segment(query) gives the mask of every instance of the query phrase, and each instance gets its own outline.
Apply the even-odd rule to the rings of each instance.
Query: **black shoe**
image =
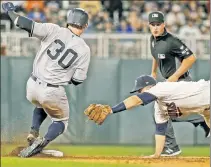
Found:
[[[175,147],[171,149],[166,147],[165,146],[161,154],[161,156],[176,156],[180,154],[182,153],[180,152],[182,152],[178,146]]]
[[[37,154],[41,152],[45,146],[44,141],[45,141],[44,138],[37,137],[39,138],[36,138],[34,142],[33,141],[32,145],[22,150],[19,155],[20,157],[25,158],[30,157]]]
[[[207,139],[210,135],[210,129],[207,125],[205,121],[203,122],[201,122],[200,125],[205,132],[205,136]]]

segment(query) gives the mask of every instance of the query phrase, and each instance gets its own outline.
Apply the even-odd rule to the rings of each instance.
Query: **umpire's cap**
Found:
[[[155,22],[159,23],[163,23],[164,21],[164,14],[162,12],[158,11],[154,12],[151,12],[148,17],[149,24],[150,23]]]
[[[136,92],[141,89],[142,89],[147,86],[152,85],[156,85],[157,81],[152,77],[148,75],[142,75],[135,80],[135,85],[133,89],[130,93],[132,93]]]
[[[68,24],[72,24],[77,25],[83,27],[87,24],[88,24],[88,13],[84,10],[81,8],[74,8],[70,10],[69,10],[67,14],[67,22]]]

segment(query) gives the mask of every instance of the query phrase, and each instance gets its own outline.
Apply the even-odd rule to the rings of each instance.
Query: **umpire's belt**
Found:
[[[58,85],[54,85],[47,83],[47,86],[50,87],[54,87],[58,88],[60,86]],[[32,74],[31,73],[31,78],[36,82],[37,81],[37,77],[36,77]]]

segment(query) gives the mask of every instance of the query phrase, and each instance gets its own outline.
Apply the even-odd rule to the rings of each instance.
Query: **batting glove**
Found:
[[[15,6],[12,4],[14,3],[8,2],[4,3],[2,3],[2,7],[5,12],[8,13],[10,11],[14,11],[15,10]]]

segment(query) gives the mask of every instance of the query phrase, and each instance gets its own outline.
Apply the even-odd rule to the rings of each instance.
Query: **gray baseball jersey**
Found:
[[[203,114],[204,109],[205,109],[209,108],[210,104],[210,81],[200,80],[197,82],[187,82],[183,81],[179,82],[161,82],[156,85],[148,90],[145,92],[147,92],[157,97],[157,100],[155,104],[155,121],[158,123],[162,123],[169,119],[167,112],[169,106],[176,108],[174,109],[178,109],[185,115],[187,115],[192,113]]]
[[[36,81],[30,77],[27,83],[27,99],[33,104],[37,107],[43,108],[53,121],[65,121],[65,125],[67,126],[67,121],[69,117],[69,105],[65,90],[63,86],[68,84],[71,79],[77,82],[81,82],[86,79],[87,75],[88,68],[90,60],[90,50],[82,38],[79,37],[72,33],[69,29],[60,27],[57,25],[49,23],[38,23],[34,22],[34,26],[30,36],[36,37],[41,40],[41,45],[39,50],[34,60],[33,67],[33,75],[37,78]],[[51,87],[47,84],[56,85],[58,86]]]
[[[33,74],[40,79],[48,83],[56,85],[66,85],[72,79],[79,82],[85,80],[87,75],[88,68],[90,60],[90,49],[82,38],[79,37],[72,33],[70,30],[51,23],[40,23],[34,22],[34,26],[32,31],[31,36],[36,37],[41,40],[41,45],[39,50],[34,60],[33,69]]]

